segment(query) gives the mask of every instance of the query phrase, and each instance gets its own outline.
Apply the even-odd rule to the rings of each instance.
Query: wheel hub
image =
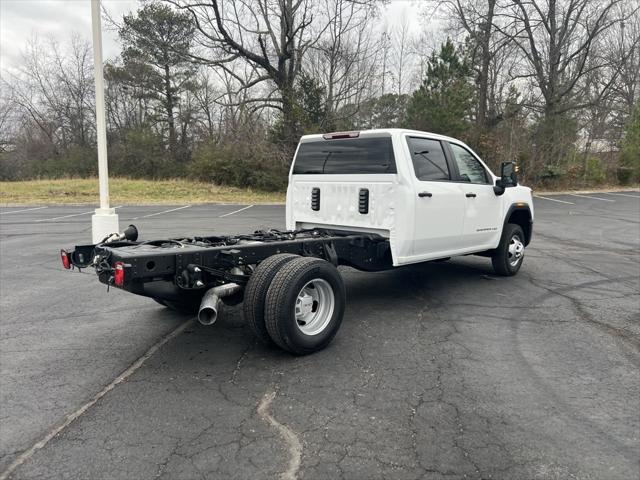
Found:
[[[300,296],[299,294],[296,304],[296,317],[304,317],[311,313],[313,309],[313,297],[304,290]]]
[[[327,326],[332,318],[335,306],[335,298],[333,290],[330,284],[325,279],[314,279],[307,283],[300,291],[296,299],[295,308],[295,317],[297,325],[301,332],[307,335],[315,335],[323,331]]]
[[[511,239],[508,250],[509,254],[509,262],[511,266],[516,266],[521,260],[524,255],[524,249],[525,249],[524,245],[518,236],[514,235]]]

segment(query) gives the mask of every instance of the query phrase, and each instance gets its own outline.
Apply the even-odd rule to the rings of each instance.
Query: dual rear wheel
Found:
[[[279,254],[270,257],[260,263],[252,275],[246,287],[243,306],[245,318],[258,338],[266,342],[273,342],[281,348],[297,355],[306,355],[325,348],[335,336],[341,324],[344,312],[346,295],[343,280],[335,266],[324,260],[312,257],[305,257],[289,254]]]

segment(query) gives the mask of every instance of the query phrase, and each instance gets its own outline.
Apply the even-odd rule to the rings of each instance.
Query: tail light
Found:
[[[65,269],[69,269],[71,268],[71,264],[70,259],[67,252],[63,248],[60,252],[60,253],[62,264]]]
[[[118,261],[114,263],[114,272],[113,277],[115,286],[120,287],[124,287],[125,275],[125,270],[123,262]]]

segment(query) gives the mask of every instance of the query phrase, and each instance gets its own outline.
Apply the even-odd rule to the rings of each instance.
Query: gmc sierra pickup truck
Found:
[[[138,242],[138,230],[133,226],[107,237],[100,244],[76,246],[74,250],[61,250],[63,267],[94,267],[101,283],[151,298],[169,308],[197,313],[200,323],[214,324],[222,304],[243,304],[244,317],[258,337],[297,355],[309,354],[326,347],[336,334],[342,321],[346,300],[345,287],[337,266],[344,265],[369,272],[475,253],[490,258],[497,275],[514,276],[522,266],[525,248],[531,242],[534,213],[530,188],[518,185],[515,164],[504,162],[498,178],[468,146],[454,138],[398,128],[302,136],[290,170],[286,204],[286,231],[271,230],[235,235],[191,236]]]

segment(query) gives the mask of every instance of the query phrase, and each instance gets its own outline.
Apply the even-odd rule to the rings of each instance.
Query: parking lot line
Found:
[[[159,215],[176,211],[184,209],[191,207],[191,205],[187,205],[185,206],[179,207],[163,211],[137,217],[132,218],[131,220],[136,220],[142,218],[146,218],[153,217]]]
[[[41,207],[30,208],[26,209],[13,211],[5,212],[1,212],[0,215],[11,214],[25,212],[43,209],[49,208],[47,206],[43,206]]]
[[[562,200],[555,199],[542,196],[538,195],[534,195],[534,198],[539,198],[555,202],[566,204],[574,205],[574,203]]]
[[[586,198],[599,200],[607,202],[615,202],[615,200],[607,199],[581,194],[567,194],[576,197],[582,198]]]
[[[58,217],[41,219],[36,220],[33,222],[40,222],[51,221],[68,218],[85,215],[95,213],[95,210],[91,210],[93,211],[84,212],[76,214],[72,214]],[[112,208],[117,209],[122,208],[122,206],[117,206]]]
[[[220,215],[219,218],[221,218],[229,216],[240,212],[248,209],[254,206],[255,205],[249,205],[249,206],[230,212],[226,214]]]
[[[12,473],[39,450],[43,448],[57,435],[64,430],[87,411],[108,393],[138,370],[144,363],[164,345],[185,331],[193,326],[195,320],[191,319],[183,323],[172,331],[162,337],[153,345],[140,357],[117,377],[87,402],[75,411],[67,415],[65,421],[50,431],[28,449],[21,453],[4,471],[0,473],[0,480],[7,480]]]
[[[53,221],[56,220],[67,218],[84,215],[92,213],[94,213],[93,209],[92,211],[75,214],[67,215],[58,217],[41,219],[35,220],[35,222]]]
[[[604,192],[603,193],[610,195],[622,196],[632,198],[639,198],[640,200],[640,195],[633,195],[620,193]]]

